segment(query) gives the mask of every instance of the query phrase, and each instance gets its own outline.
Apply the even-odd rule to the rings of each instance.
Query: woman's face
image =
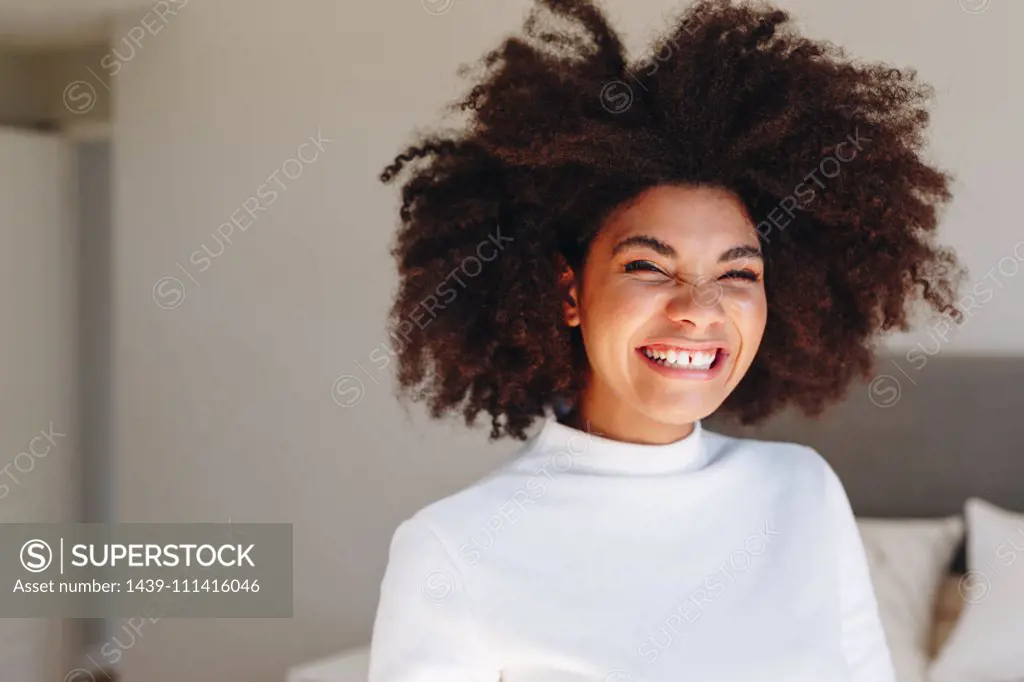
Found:
[[[648,190],[610,215],[592,243],[581,278],[567,270],[575,306],[566,303],[567,323],[580,326],[590,366],[590,375],[579,401],[581,417],[611,436],[646,442],[668,442],[688,433],[692,422],[712,414],[741,380],[755,356],[765,328],[767,308],[763,278],[764,266],[755,228],[738,198],[726,190],[706,187],[658,186]]]

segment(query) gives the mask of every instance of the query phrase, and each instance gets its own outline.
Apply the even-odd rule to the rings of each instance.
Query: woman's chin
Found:
[[[643,401],[641,410],[650,420],[666,424],[673,424],[684,425],[705,418],[715,412],[724,400],[725,396],[695,395],[691,393],[687,395],[667,395],[658,399],[648,399]]]

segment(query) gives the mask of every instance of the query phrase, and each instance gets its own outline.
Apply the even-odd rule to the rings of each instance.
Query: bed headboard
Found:
[[[908,361],[903,354],[880,357],[870,381],[854,383],[846,399],[815,420],[787,411],[755,427],[743,427],[714,415],[704,421],[708,429],[732,435],[800,442],[814,447],[832,464],[843,482],[857,516],[881,517],[932,517],[961,513],[964,500],[973,494],[1008,509],[1024,511],[1024,357],[958,356],[939,354]]]

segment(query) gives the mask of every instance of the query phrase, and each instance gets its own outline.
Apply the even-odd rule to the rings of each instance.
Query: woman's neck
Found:
[[[693,422],[681,424],[672,424],[656,421],[618,400],[613,404],[606,404],[607,401],[595,400],[593,395],[587,391],[583,391],[571,411],[558,421],[569,427],[609,439],[640,444],[661,445],[678,441],[690,435],[694,428]]]

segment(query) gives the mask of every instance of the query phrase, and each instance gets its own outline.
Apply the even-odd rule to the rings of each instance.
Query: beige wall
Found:
[[[0,0],[0,15],[16,15],[26,17],[38,17],[45,23],[52,23],[51,17],[56,14],[73,17],[93,17],[100,14],[126,11],[153,4],[152,0]]]
[[[41,83],[46,85],[41,90],[40,99],[45,111],[63,127],[85,123],[110,121],[113,95],[112,69],[104,69],[102,65],[110,62],[104,61],[111,49],[106,45],[95,46],[46,52],[38,55],[36,61]]]
[[[114,68],[104,69],[101,64],[111,64],[103,59],[111,50],[105,45],[79,47],[18,49],[8,48],[0,51],[0,123],[17,127],[33,125],[41,121],[51,122],[62,128],[110,121],[112,91],[111,74]]]
[[[0,519],[3,523],[66,522],[77,519],[78,497],[74,481],[79,473],[77,387],[76,237],[71,146],[56,136],[0,127],[0,306],[0,323],[4,337],[0,350]],[[58,619],[0,618],[0,678],[14,680],[61,679],[74,660],[75,630]]]
[[[69,46],[101,41],[107,37],[112,17],[126,12],[144,10],[154,5],[158,0],[0,0],[0,43],[27,46]]]
[[[0,52],[0,123],[9,126],[20,126],[37,117],[43,106],[37,90],[32,83],[33,61],[29,56],[18,53]]]
[[[366,356],[384,339],[384,314],[396,279],[387,252],[395,222],[396,194],[375,179],[414,127],[433,123],[440,108],[462,88],[453,73],[518,25],[526,0],[456,0],[448,13],[432,17],[417,0],[382,2],[206,0],[189,4],[118,76],[115,116],[115,369],[117,509],[125,521],[288,521],[295,529],[295,619],[273,621],[160,621],[133,646],[123,661],[127,682],[232,679],[268,682],[281,679],[285,666],[367,640],[390,535],[399,519],[479,476],[514,446],[487,446],[483,432],[426,423],[418,408],[411,418],[392,399],[390,371],[376,372]],[[979,279],[1021,239],[1016,183],[1024,138],[1016,123],[1024,102],[1010,63],[1021,64],[1024,51],[1013,32],[1024,20],[1024,4],[994,1],[983,14],[968,15],[955,0],[790,1],[812,33],[848,45],[854,53],[913,65],[940,90],[932,153],[959,176],[958,199],[942,226],[946,239],[960,249]],[[962,331],[957,348],[980,352],[1006,350],[1024,354],[1023,275],[1001,281],[1005,288]],[[670,0],[607,1],[633,47],[678,3]],[[223,253],[206,261],[200,249],[220,250],[212,234],[244,205],[263,207],[254,223],[235,228]],[[342,374],[360,374],[366,389],[360,403],[346,410],[332,401],[332,383]],[[311,162],[288,162],[317,131],[333,141],[300,152]],[[267,195],[268,176],[282,181],[271,206]]]

